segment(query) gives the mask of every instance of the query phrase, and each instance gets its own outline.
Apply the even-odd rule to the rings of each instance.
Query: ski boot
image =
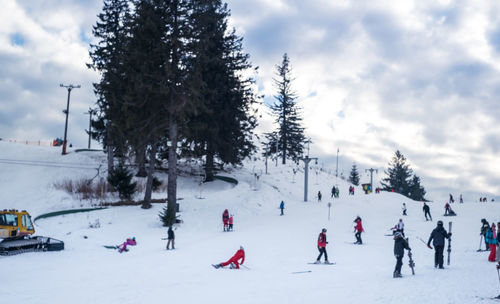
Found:
[[[401,278],[402,276],[400,272],[396,271],[394,271],[393,276],[393,278]]]
[[[325,260],[324,264],[329,264],[331,263],[327,260]]]
[[[317,260],[313,263],[316,264],[320,264],[320,260]]]
[[[213,267],[217,269],[218,269],[223,266],[220,264],[212,264]]]

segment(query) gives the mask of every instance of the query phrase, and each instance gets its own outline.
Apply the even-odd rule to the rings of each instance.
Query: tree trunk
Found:
[[[144,146],[145,147],[136,148],[136,155],[135,159],[138,170],[136,176],[139,177],[146,177],[148,173],[146,170],[145,165],[146,151],[146,147]]]
[[[214,154],[211,150],[208,143],[207,148],[207,150],[205,168],[205,180],[206,182],[210,182],[214,180]]]
[[[113,171],[114,167],[114,160],[112,143],[110,133],[110,126],[108,122],[107,127],[107,152],[108,172],[108,176],[109,178],[109,174]]]
[[[155,166],[156,154],[157,149],[156,140],[153,140],[152,143],[150,153],[148,170],[146,187],[144,201],[141,207],[141,208],[146,209],[148,209],[152,207],[151,200],[152,192],[152,188],[154,173]]]
[[[178,127],[176,118],[174,114],[170,114],[169,129],[169,137],[171,144],[168,148],[168,180],[167,191],[168,195],[167,202],[167,225],[172,225],[175,223],[176,215],[176,208],[177,172],[177,153]]]

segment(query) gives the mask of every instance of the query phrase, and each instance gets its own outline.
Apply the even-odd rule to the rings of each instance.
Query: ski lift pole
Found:
[[[328,204],[328,219],[330,222],[330,211],[332,203],[330,201]]]

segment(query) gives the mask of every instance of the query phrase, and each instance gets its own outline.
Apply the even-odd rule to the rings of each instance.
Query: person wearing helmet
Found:
[[[432,217],[430,213],[430,207],[424,202],[423,208],[424,214],[426,221],[428,221],[428,216],[430,219],[430,221],[432,221]]]
[[[240,248],[227,262],[225,262],[217,264],[212,264],[213,267],[217,269],[229,265],[231,269],[239,269],[239,265],[244,263],[245,258],[245,254],[244,249],[241,245]],[[241,262],[238,261],[241,259]]]
[[[401,272],[402,264],[403,264],[402,260],[404,256],[404,249],[411,250],[409,246],[407,241],[404,238],[402,233],[398,231],[394,234],[394,254],[397,260],[395,268],[393,275],[394,278],[398,278],[402,277]]]
[[[490,250],[490,253],[487,261],[494,262],[496,261],[496,248],[498,244],[496,228],[495,223],[493,222],[490,227],[491,228],[487,230],[486,235],[486,241],[489,246]]]
[[[432,248],[430,244],[432,240],[433,242],[435,253],[435,263],[434,267],[437,268],[439,265],[439,269],[444,269],[443,264],[444,259],[443,255],[445,243],[445,239],[449,239],[453,233],[447,233],[443,227],[443,223],[440,219],[437,223],[437,226],[432,232],[427,243],[428,248]]]
[[[486,241],[486,234],[487,232],[490,228],[490,226],[487,220],[483,218],[484,219],[481,219],[482,226],[480,232],[480,233],[484,239],[485,247],[487,248],[484,250],[488,251],[489,249],[489,247]]]
[[[354,229],[356,240],[357,241],[353,244],[362,244],[361,233],[364,232],[363,226],[362,225],[362,221],[360,217],[358,215],[354,221],[355,225]]]
[[[228,209],[225,209],[223,213],[222,219],[223,221],[223,231],[228,231],[229,214]]]
[[[404,230],[404,223],[402,219],[400,218],[397,224],[392,228],[394,236],[397,232],[399,232],[401,233],[403,238],[405,237]]]
[[[318,237],[317,246],[320,253],[319,254],[315,263],[320,263],[320,260],[323,254],[324,254],[325,260],[325,264],[327,264],[329,263],[327,254],[326,249],[326,245],[328,244],[326,236],[327,229],[325,228],[324,227]]]
[[[133,238],[127,238],[125,242],[118,246],[117,247],[120,253],[128,251],[127,247],[128,245],[133,246],[135,246],[137,243],[135,237],[131,237]]]

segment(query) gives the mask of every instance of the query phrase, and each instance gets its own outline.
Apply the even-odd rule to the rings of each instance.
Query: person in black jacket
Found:
[[[430,245],[431,241],[433,241],[435,252],[435,267],[439,267],[440,269],[444,269],[443,264],[444,259],[443,254],[445,243],[445,238],[449,239],[453,233],[447,233],[443,227],[443,223],[440,219],[437,223],[437,227],[433,230],[428,241],[427,246],[432,249]]]
[[[174,232],[171,225],[170,227],[169,225],[168,234],[168,240],[166,248],[168,251],[171,243],[172,247],[172,249],[175,249],[174,240],[175,240],[175,236]]]
[[[481,221],[482,225],[480,234],[483,236],[485,244],[486,249],[484,250],[488,251],[489,249],[489,247],[487,243],[486,242],[486,233],[490,228],[490,226],[488,222],[483,218]]]
[[[428,221],[428,217],[426,216],[430,216],[429,217],[432,222],[432,217],[430,213],[430,208],[424,201],[424,204],[423,209],[426,221]]]
[[[411,249],[408,244],[408,243],[403,237],[402,233],[398,231],[398,232],[395,233],[394,238],[394,254],[397,260],[395,268],[393,275],[394,278],[398,278],[403,276],[401,274],[402,260],[404,256],[404,249],[406,249],[410,251]]]

